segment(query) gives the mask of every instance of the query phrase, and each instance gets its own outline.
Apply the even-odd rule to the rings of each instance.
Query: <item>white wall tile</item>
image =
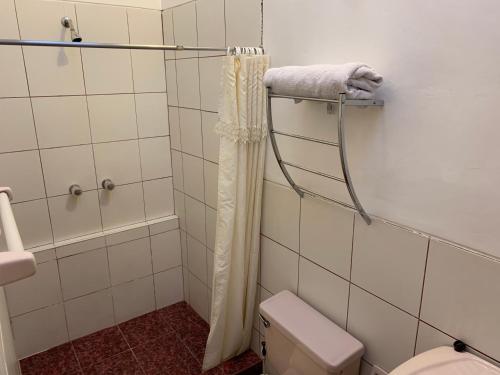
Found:
[[[151,236],[165,232],[170,231],[177,229],[179,229],[179,220],[176,216],[172,216],[167,218],[162,218],[154,220],[148,222],[149,224],[149,228],[150,234]]]
[[[193,199],[188,196],[185,196],[186,225],[187,231],[189,234],[204,244],[206,242],[205,225],[205,205],[197,200]]]
[[[171,148],[180,151],[181,149],[181,138],[179,113],[179,109],[176,107],[169,107],[169,123],[171,143]]]
[[[203,157],[203,144],[201,126],[201,116],[200,111],[182,108],[180,108],[179,112],[180,130],[182,151],[199,157]]]
[[[31,96],[72,95],[80,95],[85,93],[83,81],[81,58],[79,49],[70,48],[66,49],[30,47],[23,48],[30,91]],[[61,2],[49,2],[34,0],[20,0],[16,2],[21,38],[26,39],[40,39],[70,41],[70,32],[63,27],[60,21],[62,17],[68,16],[76,23],[75,9],[73,4]]]
[[[428,239],[407,230],[390,225],[374,219],[371,225],[366,225],[359,215],[356,214],[354,234],[351,280],[358,285],[414,315],[418,316],[420,304],[427,252]]]
[[[101,190],[99,193],[99,197],[102,219],[103,226],[105,230],[123,226],[144,221],[145,219],[143,193],[143,188],[141,183],[119,186],[118,186],[112,191]]]
[[[82,55],[87,93],[92,94],[119,93],[128,93],[133,91],[131,56],[130,51],[122,50],[82,50]],[[127,19],[125,7],[108,6],[89,4],[78,4],[77,9],[80,32],[84,40],[115,43],[129,43]]]
[[[208,314],[209,307],[208,302],[208,295],[209,291],[207,287],[203,283],[190,273],[189,276],[189,280],[188,284],[189,288],[189,303],[198,314],[206,321],[209,319]]]
[[[137,129],[135,109],[134,95],[96,95],[87,97],[93,143],[101,142],[114,141],[137,138]]]
[[[205,284],[207,284],[207,250],[204,244],[201,243],[189,235],[187,237],[188,261],[188,270]]]
[[[91,142],[87,104],[86,96],[69,96],[67,97],[47,97],[33,98],[32,102],[38,141],[40,148],[54,147],[86,144]]]
[[[155,180],[147,181],[143,182],[145,206],[146,219],[149,220],[172,215],[174,214],[174,208],[173,187],[172,178],[164,178]]]
[[[206,229],[207,247],[210,249],[214,250],[215,248],[216,231],[217,215],[217,211],[209,207],[206,207]]]
[[[176,267],[182,265],[180,238],[180,230],[172,230],[174,231],[165,232],[151,237],[151,248],[153,267],[153,272],[155,273]]]
[[[84,67],[86,89],[88,94],[108,94],[133,93],[132,67],[130,52],[125,50],[100,50],[84,49],[82,53],[83,69]]]
[[[50,214],[55,241],[61,241],[66,239],[85,235],[98,232],[102,230],[101,220],[99,210],[99,201],[96,191],[88,191],[77,197],[67,195],[50,198],[48,199]]]
[[[429,325],[421,321],[419,322],[417,339],[415,354],[419,354],[425,351],[430,350],[437,347],[444,346],[451,346],[455,340],[454,338],[445,334],[441,332]]]
[[[184,181],[184,193],[193,197],[201,201],[205,201],[204,190],[204,182],[203,159],[199,158],[183,153],[182,156],[183,171]]]
[[[164,44],[169,45],[175,45],[174,35],[173,18],[173,9],[167,9],[162,12],[163,30],[163,38]],[[175,59],[176,51],[165,51],[165,59]]]
[[[299,227],[300,205],[300,199],[296,193],[290,189],[280,185],[265,181],[263,188],[262,219],[261,232],[265,235],[295,251],[299,250]]]
[[[298,274],[298,268],[299,256],[294,252],[265,237],[261,236],[261,282],[262,286],[274,294],[284,290],[288,290],[297,294]],[[277,272],[278,268],[281,271]]]
[[[131,51],[132,61],[132,65],[134,88],[134,92],[166,92],[166,80],[164,59],[164,55],[163,51],[155,51],[133,50]]]
[[[184,107],[198,109],[200,108],[199,74],[198,63],[198,59],[182,59],[180,60],[176,60],[177,75],[178,95],[179,106]]]
[[[0,97],[21,97],[28,96],[28,90],[25,73],[23,57],[21,47],[7,46],[2,46],[0,49]],[[8,0],[0,2],[0,37],[7,39],[19,39],[19,35],[15,5],[14,0]]]
[[[43,250],[37,251],[33,253],[35,260],[37,264],[41,264],[47,262],[51,260],[55,260],[56,258],[56,254],[55,249],[46,249],[48,250]]]
[[[204,160],[204,171],[205,193],[205,203],[213,208],[217,208],[218,192],[218,165]]]
[[[500,262],[496,260],[437,241],[431,241],[422,304],[421,319],[439,329],[461,339],[468,344],[494,358],[500,358],[500,349],[498,345],[498,338],[500,334],[500,328],[498,324],[498,318],[500,311],[500,303],[497,297],[500,292]]]
[[[349,279],[351,262],[354,213],[335,204],[331,204],[317,199],[306,198],[301,200],[300,245],[301,256],[302,255],[344,278]]]
[[[37,265],[37,272],[32,276],[26,279],[18,281],[5,287],[6,294],[10,316],[15,316],[44,307],[56,304],[62,302],[61,290],[57,262],[54,260]]]
[[[25,71],[24,59],[21,47],[7,46],[0,46],[0,97],[25,97],[29,95]],[[5,6],[3,5],[10,2],[8,1],[4,1],[0,6]],[[3,8],[0,12],[3,13]]]
[[[184,182],[183,181],[183,175],[182,156],[181,152],[179,152],[175,150],[171,150],[172,162],[172,168],[173,180],[174,188],[180,191],[183,191]]]
[[[34,354],[62,344],[68,341],[68,334],[65,322],[64,309],[62,304],[57,304],[13,318],[11,322],[13,333],[15,340],[16,352],[19,358],[24,358]]]
[[[142,179],[147,180],[172,176],[171,158],[170,149],[170,141],[169,137],[156,137],[154,138],[140,139],[139,142],[141,161],[142,173]]]
[[[43,180],[39,151],[25,151],[20,152],[0,154],[0,169],[3,173],[0,177],[0,184],[3,186],[9,186],[13,192],[13,202],[32,200],[45,197],[45,190]]]
[[[152,265],[150,243],[149,237],[113,246],[108,247],[109,266],[111,277],[111,281],[112,285],[117,285],[129,281],[141,278],[146,276],[152,274]]]
[[[167,95],[164,93],[146,93],[144,94],[136,94],[135,96],[137,115],[137,124],[139,137],[152,137],[169,135],[169,128]]]
[[[187,233],[183,230],[180,231],[181,247],[182,259],[183,267],[187,269],[188,263],[188,259],[187,240]]]
[[[112,295],[110,289],[106,289],[92,294],[87,295],[65,302],[65,308],[70,340],[78,338],[114,325],[114,316]]]
[[[176,60],[166,60],[165,63],[165,68],[167,85],[167,89],[169,104],[174,106],[178,106],[178,94],[177,77]]]
[[[42,150],[40,152],[44,174],[45,184],[48,196],[68,194],[70,186],[77,183],[83,190],[97,189],[92,145],[83,145]]]
[[[97,237],[86,240],[80,241],[66,245],[60,246],[56,248],[56,252],[57,258],[61,258],[86,252],[91,250],[95,250],[100,248],[104,248],[106,246],[105,237]]]
[[[67,300],[107,288],[110,286],[110,278],[108,268],[108,263],[107,252],[105,248],[101,248],[76,255],[59,259],[59,269],[61,280],[62,291],[64,300]]]
[[[0,117],[2,120],[2,137],[0,137],[0,152],[6,152],[37,149],[37,142],[31,107],[30,99],[26,98],[0,99]]]
[[[50,220],[48,207],[46,199],[25,202],[11,205],[24,246],[26,249],[47,244],[53,242],[52,231]],[[6,250],[6,246],[4,242],[4,237],[0,235],[0,248],[2,251]]]
[[[151,51],[131,50],[135,92],[164,92],[166,88],[165,76],[164,55],[163,51]],[[162,27],[161,12],[154,10],[127,8],[130,33],[130,43],[135,44],[155,44],[159,45],[163,44]]]
[[[367,361],[380,365],[385,371],[391,371],[397,366],[412,357],[415,343],[417,328],[417,319],[353,285],[351,285],[351,291],[349,305],[348,332],[365,344],[365,357]]]
[[[175,213],[179,218],[179,224],[180,228],[185,230],[186,228],[185,206],[184,199],[184,194],[178,190],[174,190]]]
[[[184,298],[187,303],[190,303],[190,297],[189,292],[190,294],[189,285],[189,276],[190,278],[189,269],[188,271],[187,267],[183,267],[183,273],[182,271],[183,277],[183,284],[184,294]]]
[[[95,167],[96,167],[98,185],[101,187],[102,180],[111,179],[117,185],[141,181],[141,173],[139,147],[137,139],[136,140],[125,141],[96,144],[94,146]]]
[[[204,159],[208,160],[215,163],[219,163],[219,145],[220,139],[219,135],[215,133],[215,126],[218,120],[218,114],[207,112],[202,111],[202,123],[203,145],[203,155]]]
[[[224,0],[199,0],[196,3],[197,15],[198,45],[206,47],[217,46],[226,46],[225,37],[225,25],[224,4]],[[207,56],[217,54],[221,54],[221,52],[200,52],[200,56]]]
[[[148,226],[143,226],[142,223],[140,224],[133,225],[129,227],[139,226],[133,229],[123,230],[123,228],[119,228],[114,230],[116,233],[109,234],[105,236],[106,242],[105,240],[107,246],[117,245],[118,244],[135,240],[137,239],[149,237],[149,231]]]
[[[324,315],[341,327],[346,328],[349,293],[349,283],[345,280],[301,257],[299,268],[299,277],[300,281],[298,291],[299,296]]]
[[[184,300],[182,267],[176,267],[176,268],[161,272],[154,275],[156,306],[157,309],[171,305]]]
[[[259,46],[261,43],[261,0],[225,0],[226,35],[227,40],[227,45],[254,46]]]
[[[196,23],[196,13],[195,2],[189,2],[189,3],[173,8],[173,19],[175,43],[176,45],[198,46]],[[176,53],[177,58],[196,57],[198,52],[194,51],[182,51]]]
[[[155,309],[155,301],[153,275],[147,277],[113,287],[113,297],[115,312],[115,319],[117,323],[123,322],[152,311]]]
[[[222,57],[212,57],[208,58],[203,58],[199,59],[200,82],[201,104],[201,109],[209,111],[217,112],[219,108],[219,103],[222,91],[222,78],[221,80]]]

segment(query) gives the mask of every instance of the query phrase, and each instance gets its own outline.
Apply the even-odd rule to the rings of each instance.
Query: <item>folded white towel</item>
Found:
[[[339,65],[284,66],[286,67],[268,69],[264,77],[264,84],[275,94],[281,95],[309,97],[327,99],[337,99],[340,93],[345,93],[347,98],[352,99],[372,99],[374,96],[374,91],[382,85],[383,77],[373,69],[367,65],[362,63],[348,63]]]

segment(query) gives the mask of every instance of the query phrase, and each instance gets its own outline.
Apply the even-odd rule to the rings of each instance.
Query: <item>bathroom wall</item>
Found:
[[[183,300],[180,237],[174,210],[169,128],[164,56],[162,51],[90,50],[1,46],[0,54],[0,186],[12,186],[14,193],[13,210],[26,248],[35,253],[39,265],[36,276],[6,287],[6,292],[18,356],[23,357],[166,305]],[[35,0],[5,0],[0,2],[0,38],[69,40],[69,34],[59,21],[64,15],[72,18],[84,40],[101,42],[163,44],[161,11],[105,5]],[[68,195],[71,184],[79,184],[85,192],[78,198]],[[101,181],[108,178],[116,184],[114,191],[103,191]],[[7,249],[2,241],[0,250]]]
[[[208,321],[210,305],[217,201],[218,152],[218,137],[213,130],[217,117],[220,78],[221,56],[223,52],[165,52],[171,136],[173,179],[176,213],[180,219],[182,252],[183,256],[185,297],[199,314]],[[228,45],[260,45],[261,0],[197,0],[164,10],[163,15],[165,44],[222,47]]]
[[[479,215],[490,212],[482,205],[466,208],[472,202],[459,199],[458,190],[463,194],[467,183],[475,201],[490,184],[484,176],[474,186],[466,179],[457,179],[461,168],[470,168],[463,158],[475,158],[483,154],[474,147],[486,147],[476,139],[459,154],[441,135],[446,134],[469,139],[474,130],[464,131],[464,119],[471,119],[473,106],[459,105],[452,91],[436,86],[446,73],[431,77],[427,71],[445,68],[446,64],[419,69],[417,62],[439,59],[444,52],[422,37],[418,19],[430,11],[425,7],[413,12],[416,18],[400,18],[412,14],[407,3],[395,14],[396,2],[387,2],[386,10],[368,8],[372,4],[318,1],[290,1],[264,0],[264,46],[274,65],[367,60],[386,76],[386,86],[378,95],[387,101],[384,109],[350,109],[346,112],[348,147],[355,184],[368,211],[380,216],[368,227],[357,214],[339,205],[311,198],[300,199],[289,187],[277,167],[272,150],[268,148],[264,192],[259,300],[263,300],[284,289],[291,290],[362,341],[366,347],[362,372],[368,375],[373,363],[388,371],[415,354],[439,345],[449,345],[455,339],[464,339],[472,351],[492,361],[500,360],[498,347],[500,303],[496,297],[500,291],[500,264],[498,259],[483,253],[496,254],[493,221],[478,220]],[[188,56],[184,53],[174,61],[174,54],[167,55],[167,83],[177,82],[179,107],[202,108],[201,114],[191,119],[170,101],[170,113],[181,113],[179,127],[172,127],[173,166],[176,207],[181,223],[183,254],[189,277],[184,284],[191,303],[200,313],[205,314],[210,285],[215,205],[214,199],[216,147],[211,128],[216,120],[216,58]],[[201,0],[164,11],[164,26],[166,43],[195,44],[197,35],[199,45],[220,45],[215,35],[222,35],[222,1]],[[324,105],[302,103],[297,105],[283,100],[275,100],[272,107],[278,129],[336,141],[335,116],[328,115]],[[227,45],[259,45],[260,20],[257,11],[258,3],[228,0],[225,4]],[[336,148],[279,138],[283,158],[300,165],[335,175],[341,173]],[[302,184],[328,197],[342,201],[349,199],[344,186],[292,169],[293,176]],[[442,28],[433,38],[448,38],[458,47],[469,48],[470,44]],[[453,77],[467,77],[468,72],[453,66]],[[237,38],[231,38],[231,22],[243,31]],[[488,169],[493,158],[483,158],[481,173]],[[454,180],[446,188],[438,184],[443,176]],[[389,51],[390,37],[400,40],[401,44]],[[434,154],[436,145],[447,148],[438,159]],[[256,318],[254,333],[265,333]],[[442,16],[443,10],[434,5],[428,8]],[[435,178],[425,173],[437,174],[436,169],[442,170],[442,177]],[[461,246],[456,243],[466,243],[482,252]],[[208,35],[215,39],[201,43],[201,38]],[[491,84],[482,86],[492,96]],[[481,128],[490,125],[480,117]],[[468,209],[469,218],[458,214]],[[253,347],[258,351],[258,340],[253,340]],[[173,18],[173,29],[165,26]],[[423,161],[415,166],[413,157]],[[205,27],[205,19],[210,19],[210,27]],[[442,163],[428,161],[433,156]],[[206,67],[213,60],[213,71]],[[397,20],[405,27],[391,24]],[[413,186],[407,186],[409,176]]]

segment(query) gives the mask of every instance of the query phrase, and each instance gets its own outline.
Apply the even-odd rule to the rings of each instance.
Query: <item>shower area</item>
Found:
[[[2,324],[3,374],[18,374],[17,359],[24,374],[199,374],[209,328],[211,287],[217,201],[218,137],[213,131],[217,118],[222,50],[217,52],[0,46],[0,186],[9,186],[13,192],[12,208],[25,248],[35,254],[37,274],[2,288],[0,318]],[[129,7],[108,1],[81,2],[42,0],[7,0],[0,2],[0,39],[12,39],[159,45],[217,46],[261,44],[261,1],[199,0],[171,6],[148,6],[156,2],[131,2]],[[210,374],[260,373],[260,359],[252,350],[211,370]],[[0,236],[0,251],[8,250],[4,237]],[[260,350],[256,334],[254,349]]]

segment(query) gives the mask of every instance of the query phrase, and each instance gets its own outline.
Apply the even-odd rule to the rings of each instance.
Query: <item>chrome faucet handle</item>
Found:
[[[106,190],[111,191],[115,188],[115,184],[109,179],[104,179],[102,182],[102,188]]]
[[[80,196],[82,193],[83,192],[81,188],[78,184],[74,184],[70,186],[69,189],[70,194],[74,196]]]

